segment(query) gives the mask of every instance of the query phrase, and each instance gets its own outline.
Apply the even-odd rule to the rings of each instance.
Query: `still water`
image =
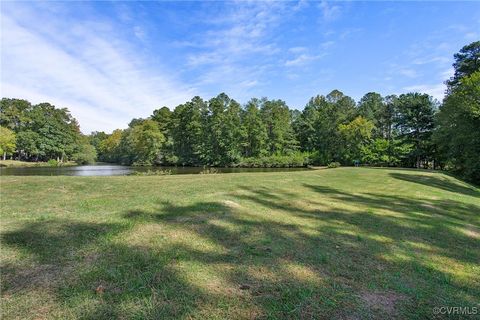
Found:
[[[164,170],[169,170],[173,174],[198,174],[206,169],[202,167],[170,167],[166,166],[162,167],[134,167],[118,165],[104,164],[98,164],[94,165],[87,165],[60,167],[36,167],[14,168],[0,168],[0,175],[27,176],[115,176],[128,175],[137,172],[144,172],[149,170],[153,171]],[[221,173],[257,172],[271,172],[294,171],[309,170],[306,168],[215,168],[216,172]]]

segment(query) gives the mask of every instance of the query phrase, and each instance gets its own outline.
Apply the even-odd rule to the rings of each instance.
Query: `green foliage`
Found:
[[[436,109],[436,105],[430,96],[426,94],[412,93],[400,95],[398,99],[398,113],[396,127],[399,131],[399,137],[405,143],[413,146],[412,151],[407,159],[407,166],[421,167],[422,162],[426,162],[432,159],[433,147],[431,140],[434,127],[434,116]]]
[[[157,122],[161,132],[166,136],[167,136],[171,127],[172,115],[172,113],[168,107],[162,107],[162,108],[154,110],[152,116],[149,118]]]
[[[16,145],[16,140],[15,133],[11,130],[7,128],[3,127],[0,126],[0,152],[4,157],[4,161],[6,155],[10,155],[15,151]]]
[[[79,164],[91,164],[95,162],[97,158],[97,153],[95,147],[87,142],[88,141],[84,141],[84,142],[77,145],[75,152],[72,156],[72,160]]]
[[[205,157],[204,153],[206,152],[204,147],[206,140],[202,136],[205,131],[205,119],[208,112],[207,109],[207,104],[204,100],[197,96],[191,100],[191,101],[176,107],[172,115],[172,127],[171,132],[173,140],[173,152],[178,159],[177,163],[181,165],[198,165],[202,163],[201,158]]]
[[[401,142],[398,140],[389,140],[381,138],[377,138],[368,144],[361,146],[361,156],[360,158],[363,164],[364,163],[377,166],[396,166],[400,165],[411,152],[412,146]]]
[[[361,151],[364,146],[368,144],[371,138],[373,129],[375,127],[372,121],[368,120],[361,116],[359,116],[347,124],[340,124],[338,129],[340,134],[341,139],[339,148],[343,148],[342,153],[342,159],[344,163],[350,163],[361,158]]]
[[[101,152],[101,145],[103,141],[109,137],[110,136],[106,133],[102,131],[100,132],[96,131],[91,133],[91,134],[87,136],[88,142],[90,144],[94,147],[97,154],[97,158],[101,161],[105,161],[103,159],[104,155]]]
[[[31,119],[29,114],[32,109],[32,105],[28,101],[20,99],[15,99],[3,98],[0,102],[0,125],[16,132],[20,132],[28,123]]]
[[[82,138],[77,121],[70,114],[68,110],[64,108],[60,109],[48,103],[41,103],[33,106],[26,100],[2,98],[0,105],[0,124],[16,132],[19,142],[14,151],[18,159],[39,161],[56,158],[62,161],[72,157],[76,151],[78,142]]]
[[[268,153],[267,146],[267,142],[268,138],[267,133],[267,129],[262,119],[260,111],[260,107],[263,102],[255,98],[248,102],[242,115],[242,122],[245,129],[245,139],[243,145],[243,156],[247,158],[252,157],[257,157],[262,156]]]
[[[42,155],[47,158],[56,158],[63,159],[65,156],[68,157],[74,152],[76,142],[80,136],[79,126],[76,120],[72,117],[67,109],[58,109],[54,106],[48,103],[42,103],[33,107],[30,113],[31,122],[25,126],[32,131],[37,132],[40,136],[40,144],[42,151]]]
[[[267,149],[270,155],[277,154],[287,154],[298,149],[298,143],[295,138],[295,134],[293,130],[292,123],[291,114],[287,105],[281,100],[270,100],[262,99],[261,111],[261,115],[267,131]]]
[[[170,175],[172,174],[171,170],[148,170],[146,171],[135,171],[129,174],[129,175],[138,176],[159,176]]]
[[[328,168],[337,168],[341,166],[342,165],[338,162],[332,162],[328,164],[327,167]]]
[[[47,165],[52,167],[56,167],[59,166],[60,162],[54,159],[50,159],[47,161]]]
[[[23,154],[27,159],[31,157],[37,158],[37,160],[39,156],[45,155],[42,149],[42,137],[37,132],[30,130],[20,131],[17,135],[17,149],[22,157]]]
[[[200,151],[205,164],[216,166],[236,164],[241,156],[241,143],[244,138],[244,131],[241,122],[241,107],[236,101],[229,98],[226,94],[222,93],[216,97],[211,99],[208,104],[208,112],[204,117],[206,124],[203,136],[204,140],[204,149]]]
[[[123,161],[128,164],[147,165],[155,164],[165,139],[156,121],[150,120],[144,120],[139,122],[138,122],[132,127],[124,131],[120,144],[120,148],[123,152],[122,157]]]
[[[384,99],[381,95],[375,92],[369,92],[362,97],[358,104],[358,115],[372,122],[376,128],[380,128],[381,118],[382,120],[382,114],[384,110],[385,106]]]
[[[443,157],[443,161],[446,166],[467,179],[479,183],[480,181],[480,72],[476,72],[461,81],[445,99],[444,103],[436,117],[437,128],[434,138],[439,150]]]
[[[220,172],[216,169],[217,168],[212,167],[204,167],[204,169],[199,173],[202,174],[216,174]]]
[[[342,160],[344,156],[339,145],[342,139],[339,129],[341,124],[347,124],[355,118],[356,109],[354,100],[337,90],[334,90],[326,96],[318,96],[311,98],[294,127],[297,129],[297,136],[301,143],[303,151],[316,151],[316,160],[322,164]]]
[[[374,129],[372,133],[373,138],[380,138],[391,139],[395,132],[392,132],[395,121],[396,107],[398,98],[394,95],[383,97],[379,94],[371,91],[362,97],[358,104],[358,115],[359,115],[374,123]]]
[[[122,154],[121,155],[120,145],[122,137],[123,131],[119,129],[115,130],[109,135],[99,143],[99,155],[100,153],[99,160],[107,162],[120,162]]]
[[[454,76],[450,79],[447,82],[450,90],[456,86],[461,83],[462,79],[468,77],[474,73],[480,71],[480,41],[476,41],[464,46],[460,51],[454,55],[455,62],[453,65],[455,72]]]
[[[265,168],[286,167],[303,167],[311,164],[311,154],[306,152],[295,152],[285,155],[279,154],[275,155],[243,158],[237,166],[242,167],[261,167]]]

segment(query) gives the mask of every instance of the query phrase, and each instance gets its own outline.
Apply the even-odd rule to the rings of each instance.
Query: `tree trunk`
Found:
[[[6,159],[6,152],[4,152],[3,157],[4,162]]]

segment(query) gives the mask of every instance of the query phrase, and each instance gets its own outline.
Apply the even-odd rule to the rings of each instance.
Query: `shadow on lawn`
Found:
[[[305,184],[305,196],[299,199],[295,194],[270,188],[241,187],[242,192],[229,195],[234,200],[205,202],[183,205],[162,202],[156,211],[131,210],[123,214],[123,220],[110,224],[73,223],[58,221],[36,222],[2,235],[2,244],[21,249],[32,261],[37,273],[30,274],[20,265],[3,266],[3,292],[28,289],[15,280],[23,274],[22,284],[46,273],[45,269],[52,265],[58,269],[53,280],[57,298],[69,305],[85,301],[75,309],[80,318],[151,318],[277,318],[296,319],[364,317],[376,319],[414,317],[432,317],[433,306],[453,305],[470,306],[480,294],[480,288],[474,284],[465,285],[426,259],[431,254],[463,263],[478,264],[480,241],[457,230],[470,224],[478,227],[480,207],[451,200],[410,199],[404,197],[370,194],[350,194],[326,186]],[[196,236],[204,242],[213,244],[219,250],[206,250],[185,241],[168,241],[163,245],[128,245],[121,233],[141,226],[162,226]],[[345,210],[329,207],[327,201],[317,202],[306,199],[319,192],[326,200],[337,200],[355,206],[357,210]],[[188,277],[193,273],[200,277],[207,270],[211,278],[219,281],[201,285]],[[145,235],[157,239],[170,234],[160,228],[156,233]],[[374,306],[365,300],[366,293],[379,295]],[[94,290],[101,283],[105,288],[105,293],[99,296]],[[397,215],[377,214],[378,210],[390,210]],[[33,281],[35,288],[52,285]],[[285,222],[279,214],[286,214],[292,218]],[[385,296],[389,296],[394,306],[389,308]],[[262,211],[252,213],[252,207]]]
[[[441,189],[447,191],[471,196],[476,197],[480,197],[480,192],[476,188],[465,183],[454,182],[454,181],[436,176],[412,174],[393,173],[389,173],[389,175],[397,179],[414,183],[421,184],[428,187],[433,187]]]
[[[50,220],[27,224],[21,229],[2,234],[1,241],[3,245],[18,248],[26,255],[21,264],[2,264],[2,295],[10,295],[28,291],[36,291],[48,295],[54,293],[52,298],[76,309],[69,310],[76,318],[87,319],[109,319],[130,318],[128,308],[135,309],[135,304],[140,303],[152,306],[149,310],[141,310],[135,316],[143,318],[158,319],[167,316],[179,318],[192,308],[192,302],[200,294],[197,289],[190,285],[167,264],[178,257],[170,249],[153,253],[148,247],[130,245],[109,240],[132,227],[130,223],[91,223]],[[44,315],[33,312],[36,318]],[[130,306],[122,305],[126,302],[131,302]]]

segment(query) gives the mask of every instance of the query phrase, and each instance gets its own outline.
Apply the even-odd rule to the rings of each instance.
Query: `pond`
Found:
[[[198,174],[206,169],[203,167],[171,167],[167,166],[159,167],[136,167],[107,164],[97,164],[93,165],[87,165],[56,167],[28,167],[0,168],[0,175],[11,176],[117,176],[128,175],[137,172],[168,170],[173,174]],[[308,168],[234,168],[220,167],[215,169],[217,173],[260,172],[275,172],[308,170]]]

